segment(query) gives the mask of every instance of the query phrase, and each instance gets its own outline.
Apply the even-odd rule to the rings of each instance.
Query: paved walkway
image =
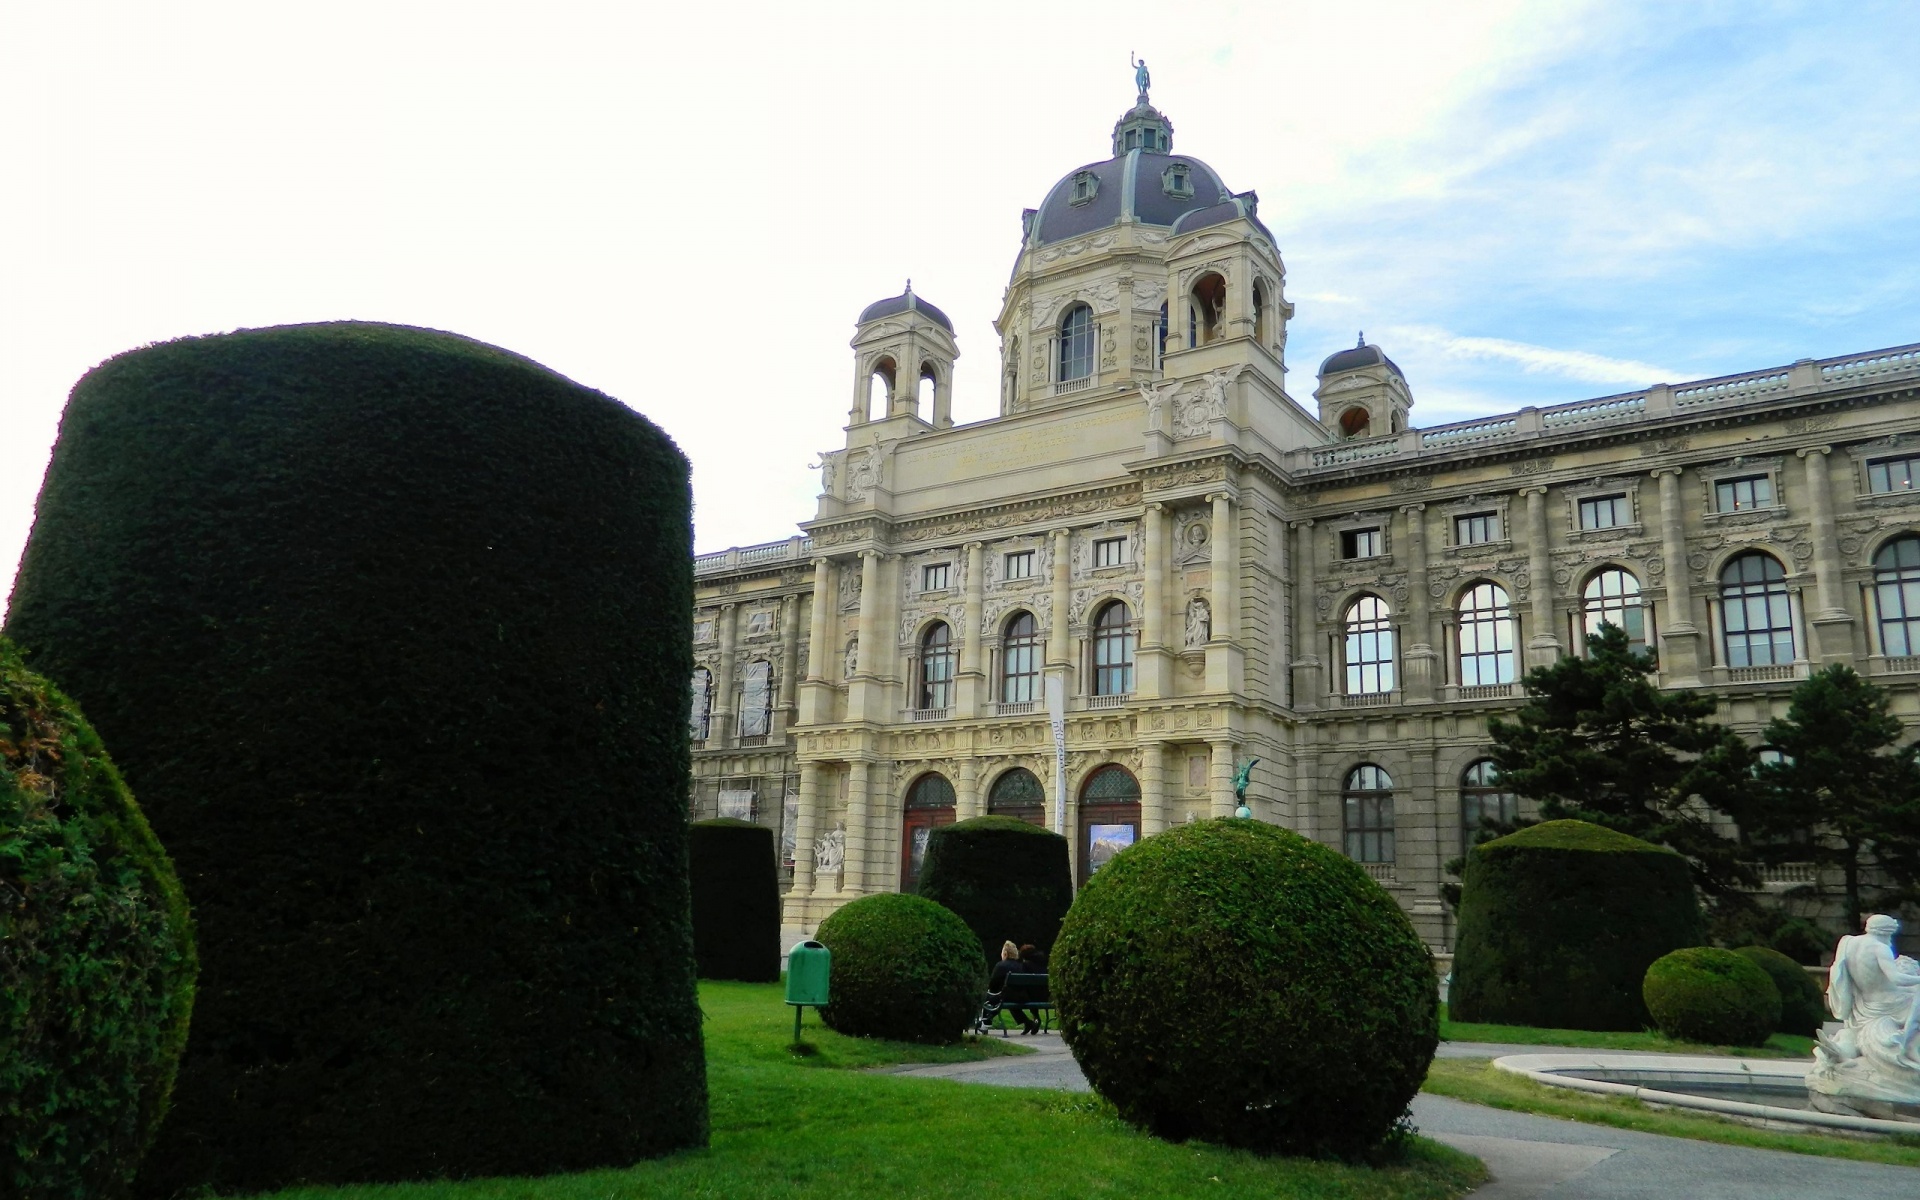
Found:
[[[1688,1200],[1800,1200],[1814,1196],[1838,1196],[1853,1200],[1913,1200],[1920,1195],[1920,1170],[1737,1147],[1634,1132],[1535,1115],[1513,1113],[1423,1093],[1413,1100],[1413,1119],[1423,1134],[1481,1158],[1487,1165],[1493,1180],[1472,1194],[1478,1200],[1623,1200],[1684,1198]],[[1058,1034],[1011,1039],[1036,1049],[1034,1055],[958,1064],[888,1068],[889,1073],[1002,1086],[1087,1091],[1089,1086]],[[1583,1052],[1578,1048],[1442,1042],[1441,1057],[1496,1057],[1510,1053]]]

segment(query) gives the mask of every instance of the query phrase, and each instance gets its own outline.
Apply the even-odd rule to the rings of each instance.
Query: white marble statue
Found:
[[[1886,914],[1869,916],[1864,934],[1841,937],[1829,976],[1827,1008],[1844,1026],[1835,1033],[1821,1032],[1814,1054],[1816,1063],[1806,1078],[1811,1090],[1838,1097],[1853,1097],[1896,1104],[1920,1104],[1920,962],[1896,954],[1892,942],[1900,923]]]
[[[836,823],[836,828],[817,840],[814,849],[816,861],[816,889],[836,892],[840,890],[842,873],[844,868],[845,842],[846,837],[843,823]],[[830,889],[822,886],[831,883]]]
[[[1196,597],[1187,604],[1184,643],[1189,648],[1203,646],[1210,640],[1211,634],[1210,609],[1207,600]]]

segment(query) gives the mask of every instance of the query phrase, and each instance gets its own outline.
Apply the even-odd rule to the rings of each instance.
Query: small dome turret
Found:
[[[862,325],[886,317],[912,312],[918,313],[952,333],[954,328],[949,318],[940,309],[914,294],[909,279],[904,290],[900,295],[881,300],[867,306],[860,314],[856,323]]]
[[[1315,393],[1323,426],[1337,438],[1350,439],[1395,434],[1409,428],[1409,411],[1414,399],[1402,370],[1377,346],[1366,343],[1362,332],[1355,347],[1339,351],[1323,360]]]
[[[1362,331],[1355,347],[1339,351],[1325,359],[1319,368],[1319,376],[1323,379],[1331,375],[1373,366],[1382,366],[1404,379],[1403,371],[1377,346],[1366,343]]]

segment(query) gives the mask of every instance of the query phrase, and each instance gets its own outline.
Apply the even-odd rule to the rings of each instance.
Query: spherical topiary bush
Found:
[[[1354,863],[1335,851],[1279,828],[1243,818],[1176,826],[1117,854],[1083,887],[1063,925],[1049,970],[1065,1038],[1092,1085],[1130,1121],[1170,1139],[1196,1138],[1266,1152],[1355,1156],[1375,1146],[1389,1133],[1420,1086],[1438,1041],[1437,984],[1430,954],[1397,904]]]
[[[1768,973],[1750,959],[1734,951],[1710,947],[1692,947],[1673,951],[1653,963],[1646,972],[1643,987],[1644,1000],[1657,1028],[1670,1038],[1721,1045],[1757,1046],[1763,1044],[1779,1025],[1782,997]]]
[[[1649,1023],[1640,985],[1648,966],[1667,951],[1703,943],[1706,934],[1686,860],[1672,851],[1593,824],[1564,819],[1542,823],[1472,848],[1464,868],[1449,1011],[1453,1020],[1589,1030],[1642,1030]]]
[[[25,667],[11,643],[0,637],[0,994],[0,1193],[15,1200],[100,1200],[125,1196],[167,1103],[189,1024],[196,964],[187,906],[172,866],[98,739],[71,701]]]
[[[988,963],[998,960],[1003,943],[1029,944],[1049,953],[1073,898],[1067,841],[1063,836],[1014,818],[986,816],[935,828],[929,838],[917,893],[954,911],[973,929]]]
[[[58,680],[87,710],[173,859],[198,923],[202,978],[171,1109],[135,1186],[146,1195],[272,1191],[290,1184],[548,1173],[627,1163],[706,1141],[706,1095],[686,880],[692,577],[688,462],[661,431],[620,403],[506,351],[447,334],[366,323],[257,330],[150,346],[103,363],[75,387],[47,473],[7,621],[29,664]]]
[[[986,974],[973,934],[955,913],[918,895],[878,894],[848,903],[822,922],[814,936],[831,951],[829,1005],[820,1012],[828,1027],[845,1034],[927,1043],[957,1042],[977,1016],[984,997]]]
[[[1734,951],[1765,971],[1774,984],[1781,998],[1781,1008],[1778,1031],[1799,1036],[1813,1036],[1828,1018],[1822,991],[1805,969],[1787,955],[1766,947],[1750,946]]]
[[[780,905],[777,861],[772,830],[751,822],[724,818],[693,823],[690,839],[691,912],[696,960],[701,978],[767,982],[780,978]]]

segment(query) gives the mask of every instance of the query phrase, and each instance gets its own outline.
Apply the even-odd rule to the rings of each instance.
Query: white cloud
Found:
[[[1405,342],[1453,359],[1502,362],[1516,366],[1525,374],[1545,374],[1592,383],[1622,383],[1639,386],[1676,378],[1676,373],[1665,368],[1636,360],[1613,358],[1584,351],[1560,349],[1497,338],[1464,336],[1429,326],[1403,325],[1388,327],[1385,340],[1393,345]]]

